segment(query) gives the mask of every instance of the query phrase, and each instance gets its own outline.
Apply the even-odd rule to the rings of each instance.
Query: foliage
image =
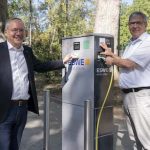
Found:
[[[77,2],[73,0],[68,0],[68,4],[66,0],[50,0],[40,1],[37,6],[36,4],[32,5],[32,10],[29,6],[29,0],[28,1],[24,0],[8,0],[9,17],[19,17],[23,19],[26,25],[28,30],[29,30],[29,26],[30,22],[32,25],[32,47],[37,57],[41,59],[42,60],[47,60],[51,59],[53,60],[57,59],[61,59],[61,38],[67,36],[78,35],[93,31],[93,25],[94,21],[92,21],[94,14],[94,5],[93,5],[95,0],[78,0],[78,2]],[[50,77],[53,78],[55,73],[50,73],[50,74],[54,74]],[[50,75],[46,72],[46,76]],[[32,16],[32,23],[30,20]],[[34,0],[32,0],[33,3]],[[92,6],[90,7],[87,6]]]
[[[77,0],[79,1],[71,0],[48,0],[42,1],[32,0],[32,2],[36,1],[39,3],[37,4],[34,3],[30,8],[30,0],[8,0],[8,11],[9,17],[19,17],[23,19],[25,23],[28,31],[30,23],[32,26],[32,47],[37,57],[43,60],[47,60],[51,59],[53,60],[57,59],[61,59],[61,38],[67,36],[77,35],[86,33],[93,32],[93,27],[95,16],[95,10],[96,6],[95,1],[97,0]],[[128,25],[128,16],[134,11],[141,11],[145,13],[150,18],[150,0],[133,0],[133,4],[129,5],[125,3],[121,3],[120,20],[120,34],[119,38],[120,45],[118,49],[123,50],[131,36],[128,30],[127,23]],[[51,79],[56,79],[56,74],[61,74],[58,72],[52,72],[50,73],[46,73],[46,77],[51,77]],[[150,23],[148,26],[148,33],[150,30]]]
[[[19,17],[25,21],[25,23],[26,23],[28,19],[29,18],[25,16],[29,16],[30,11],[29,10],[29,2],[25,0],[8,0],[8,14],[9,18],[15,17]]]

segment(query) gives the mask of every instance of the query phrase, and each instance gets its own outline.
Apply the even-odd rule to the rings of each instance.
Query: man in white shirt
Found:
[[[150,35],[146,32],[147,22],[147,18],[145,14],[141,12],[134,12],[129,16],[129,20],[128,24],[130,32],[132,36],[131,40],[126,48],[124,53],[122,57],[120,57],[112,53],[110,47],[109,49],[105,43],[104,45],[104,43],[99,46],[102,46],[105,50],[106,51],[102,53],[106,55],[106,64],[112,65],[116,65],[120,67],[120,73],[119,84],[124,94],[124,101],[123,101],[125,113],[126,113],[127,123],[130,139],[134,141],[135,145],[134,149],[141,150],[150,150],[150,94]]]
[[[63,65],[74,57],[69,54],[62,60],[42,62],[35,57],[30,47],[22,45],[24,38],[25,32],[25,28],[24,24],[22,20],[18,18],[13,18],[8,20],[6,24],[5,31],[6,36],[8,41],[0,43],[0,150],[19,150],[19,147],[23,131],[26,123],[27,117],[27,111],[29,110],[35,113],[39,114],[38,104],[34,78],[34,71],[39,72],[44,72],[52,70],[59,69],[66,67]]]

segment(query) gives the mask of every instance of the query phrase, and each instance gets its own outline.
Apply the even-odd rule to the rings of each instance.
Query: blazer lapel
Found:
[[[7,42],[4,42],[0,48],[0,62],[1,70],[3,70],[3,71],[8,73],[8,75],[12,75],[11,66],[9,52],[7,44]]]
[[[3,42],[5,43],[1,43],[0,48],[0,76],[2,77],[0,77],[4,84],[6,81],[7,85],[2,85],[6,87],[7,87],[7,91],[9,94],[7,95],[11,96],[12,92],[13,85],[12,78],[12,72],[10,60],[9,52],[7,44],[7,42]]]

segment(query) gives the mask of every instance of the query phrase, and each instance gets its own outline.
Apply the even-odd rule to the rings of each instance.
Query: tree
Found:
[[[117,50],[118,40],[119,23],[119,16],[120,4],[120,0],[97,0],[97,4],[96,15],[94,31],[96,33],[110,34],[114,36],[114,53],[117,54],[118,54],[118,48]],[[118,72],[116,66],[114,69],[114,75],[115,81],[118,80]]]
[[[7,0],[0,0],[0,42],[4,41],[5,39],[3,32],[4,34],[4,31],[5,24],[7,17],[7,11],[8,13],[7,6]]]
[[[33,39],[33,45],[31,45],[37,48],[35,50],[37,54],[39,54],[40,58],[49,59],[47,58],[53,59],[57,59],[61,57],[61,38],[66,36],[70,36],[83,34],[87,32],[91,32],[93,28],[91,27],[93,27],[90,21],[88,21],[92,18],[91,13],[91,12],[93,8],[87,8],[87,2],[84,1],[86,0],[78,0],[78,4],[76,1],[70,0],[66,4],[66,0],[57,0],[59,1],[51,0],[46,0],[40,7],[44,15],[42,17],[44,23],[43,27],[44,31],[40,31],[41,34],[34,32],[34,34],[36,38]],[[92,0],[88,0],[88,3],[92,3]],[[45,53],[47,55],[42,55]],[[45,44],[42,43],[45,41]],[[35,46],[39,46],[39,48]],[[52,73],[53,72],[49,73],[52,74]]]
[[[51,0],[39,1],[35,4],[33,0],[32,1],[32,47],[37,57],[44,60],[47,59],[59,59],[61,56],[61,38],[66,36],[70,36],[83,34],[89,32],[93,32],[93,21],[91,21],[94,17],[93,13],[94,11],[94,7],[93,2],[96,0],[76,0],[78,1],[70,0]],[[30,14],[29,5],[29,0],[28,1],[24,0],[8,0],[8,12],[10,17],[18,17],[22,19],[25,23],[26,27],[30,26],[29,25],[29,18]]]

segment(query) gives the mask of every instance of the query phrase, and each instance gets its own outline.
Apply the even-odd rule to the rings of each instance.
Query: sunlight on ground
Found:
[[[34,128],[38,127],[43,126],[43,121],[41,120],[33,120],[35,121],[31,121],[27,123],[26,128]]]

